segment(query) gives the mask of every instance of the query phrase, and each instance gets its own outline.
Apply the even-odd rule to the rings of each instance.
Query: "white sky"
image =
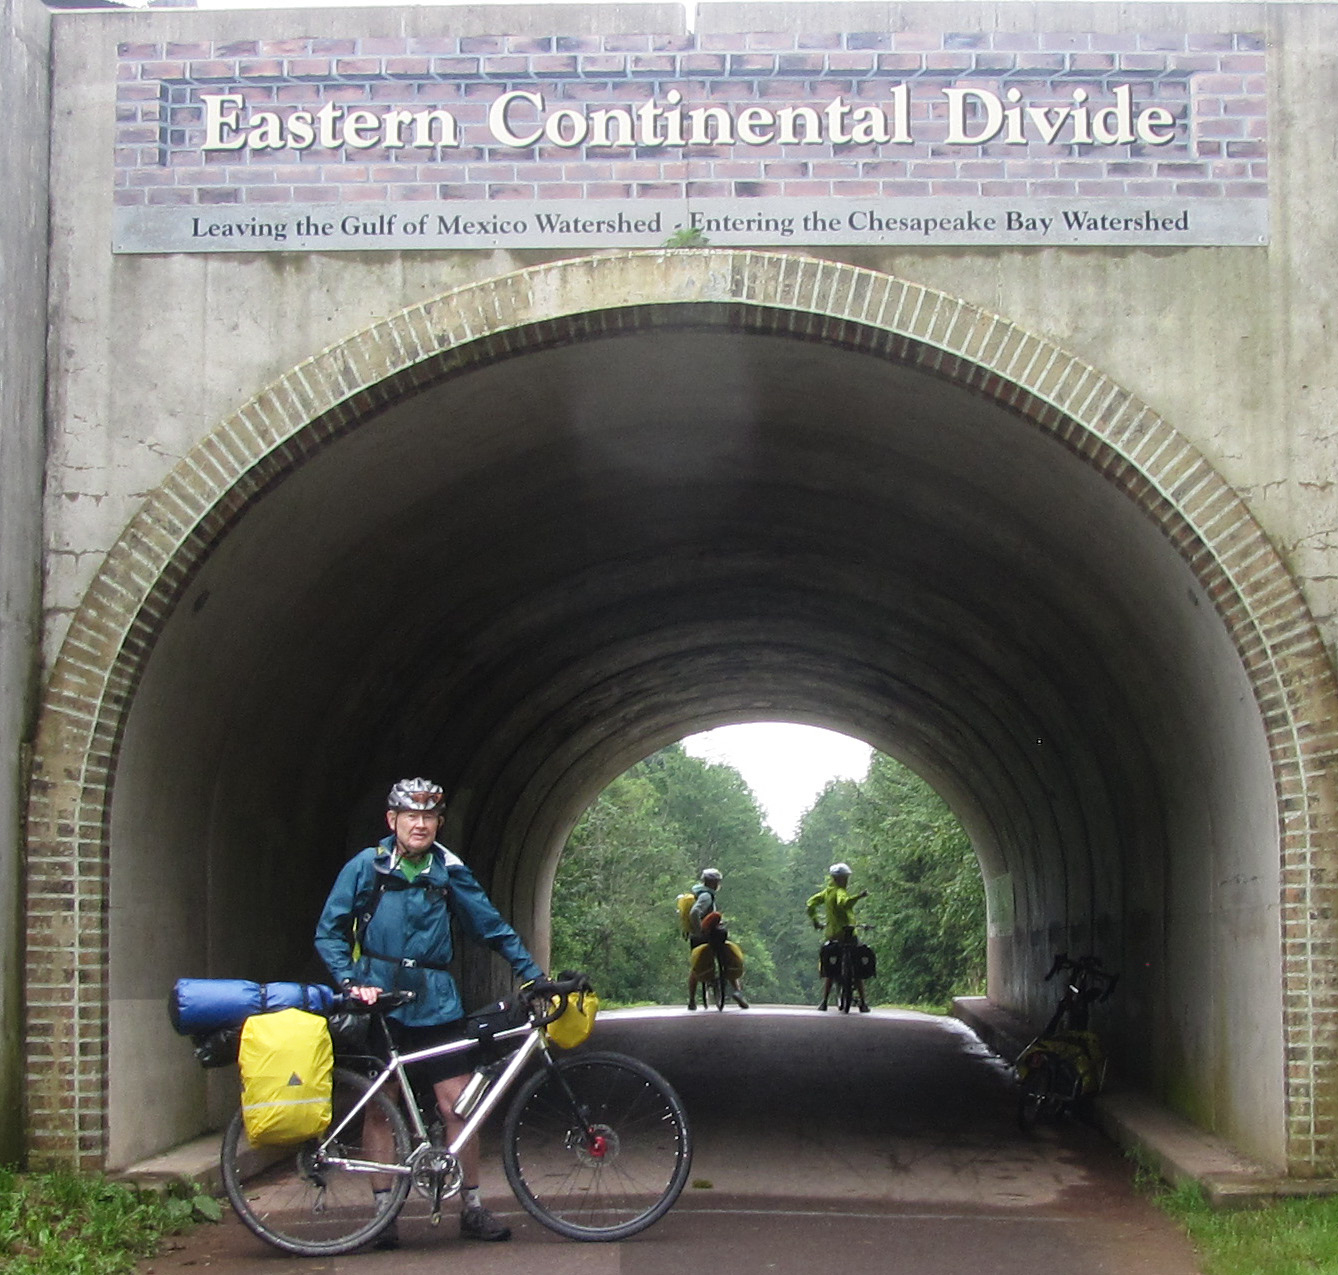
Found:
[[[785,840],[793,839],[800,820],[825,785],[834,778],[865,778],[872,751],[869,745],[846,736],[814,727],[783,723],[753,723],[718,728],[683,740],[687,754],[710,761],[727,763],[739,772],[756,797],[772,830]]]

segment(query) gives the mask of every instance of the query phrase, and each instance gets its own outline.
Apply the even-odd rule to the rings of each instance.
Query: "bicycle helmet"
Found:
[[[833,864],[829,868],[829,875],[833,877],[848,877],[852,874],[852,870],[850,866],[843,862],[838,862]]]
[[[387,799],[387,810],[435,813],[440,812],[444,802],[444,792],[440,786],[424,778],[402,779],[392,787]]]
[[[706,868],[701,871],[700,878],[703,884],[709,884],[713,882],[717,885],[722,881],[722,875],[718,869],[714,868]]]

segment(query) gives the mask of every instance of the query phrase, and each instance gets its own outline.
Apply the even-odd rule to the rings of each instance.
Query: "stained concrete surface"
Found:
[[[646,1233],[616,1245],[579,1244],[552,1235],[522,1212],[505,1185],[495,1148],[485,1143],[484,1197],[516,1230],[511,1244],[487,1245],[460,1241],[449,1214],[435,1232],[416,1198],[409,1203],[401,1250],[305,1261],[284,1256],[251,1236],[230,1213],[221,1226],[202,1226],[141,1267],[142,1275],[177,1275],[206,1266],[212,1275],[253,1275],[294,1261],[311,1270],[413,1273],[448,1266],[467,1275],[543,1270],[549,1275],[680,1272],[706,1264],[734,1275],[840,1266],[849,1275],[893,1271],[927,1275],[1029,1275],[1039,1269],[1063,1269],[1067,1275],[1196,1275],[1200,1268],[1180,1231],[1132,1187],[1132,1169],[1113,1145],[1094,1129],[1072,1122],[1025,1136],[1016,1127],[1008,1069],[960,1022],[891,1011],[846,1017],[811,1009],[757,1008],[716,1013],[663,1009],[605,1015],[590,1046],[630,1052],[659,1068],[679,1090],[688,1111],[696,1145],[691,1178],[675,1210]]]

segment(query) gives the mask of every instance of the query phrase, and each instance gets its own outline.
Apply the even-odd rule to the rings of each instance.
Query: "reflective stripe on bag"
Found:
[[[252,1145],[292,1145],[319,1136],[330,1125],[333,1079],[333,1051],[326,1018],[300,1010],[288,1009],[248,1018],[242,1029],[238,1057],[242,1078],[242,1112],[247,1135]]]

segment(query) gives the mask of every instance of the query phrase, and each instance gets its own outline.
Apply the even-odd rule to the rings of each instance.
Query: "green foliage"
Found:
[[[610,784],[584,816],[569,839],[554,886],[552,920],[554,969],[577,968],[590,973],[603,999],[626,1001],[669,999],[670,973],[684,963],[683,943],[668,923],[673,898],[692,881],[692,855],[664,819],[662,797],[647,777],[645,761]]]
[[[679,744],[649,757],[613,782],[589,808],[570,837],[553,887],[553,968],[582,968],[591,974],[603,1000],[675,1002],[685,995],[688,949],[678,931],[674,900],[706,866],[718,866],[725,878],[719,900],[732,936],[746,951],[747,984],[753,997],[776,1000],[774,969],[763,928],[770,918],[766,901],[784,868],[781,842],[765,828],[756,801],[735,770],[689,757]]]
[[[1203,1275],[1313,1275],[1317,1272],[1338,1272],[1338,1197],[1292,1199],[1263,1203],[1256,1207],[1225,1211],[1213,1209],[1196,1183],[1185,1183],[1171,1189],[1153,1172],[1141,1165],[1136,1170],[1135,1183],[1184,1228],[1199,1257]]]
[[[553,906],[553,968],[583,968],[591,974],[604,1001],[676,1003],[685,994],[687,947],[679,936],[674,901],[705,866],[719,867],[725,880],[718,900],[731,934],[745,951],[747,995],[757,1003],[809,1001],[820,985],[816,959],[819,942],[805,915],[805,900],[825,883],[827,866],[836,859],[847,859],[857,871],[856,887],[872,895],[860,905],[860,919],[877,927],[870,937],[879,952],[879,976],[871,988],[879,1001],[945,1004],[952,994],[979,988],[984,976],[984,903],[979,873],[968,841],[942,801],[923,782],[887,758],[876,757],[864,784],[842,779],[828,785],[807,814],[793,843],[786,845],[767,828],[752,792],[733,768],[695,759],[677,744],[646,759],[614,781],[587,811],[570,838],[555,880]]]
[[[942,799],[924,781],[886,756],[876,755],[848,818],[856,847],[847,858],[856,872],[856,888],[868,889],[870,896],[859,908],[863,922],[874,927],[872,939],[880,954],[879,997],[904,1002],[943,1002],[954,995],[982,991],[985,977],[985,900],[979,865],[966,835]]]
[[[709,239],[699,228],[689,227],[681,227],[670,235],[665,241],[664,247],[675,248],[693,248],[709,246]]]
[[[0,1167],[0,1267],[9,1275],[119,1275],[133,1271],[138,1260],[154,1254],[164,1236],[180,1232],[198,1220],[220,1220],[219,1202],[188,1187],[165,1193],[141,1191],[96,1176],[60,1172],[26,1175]]]

